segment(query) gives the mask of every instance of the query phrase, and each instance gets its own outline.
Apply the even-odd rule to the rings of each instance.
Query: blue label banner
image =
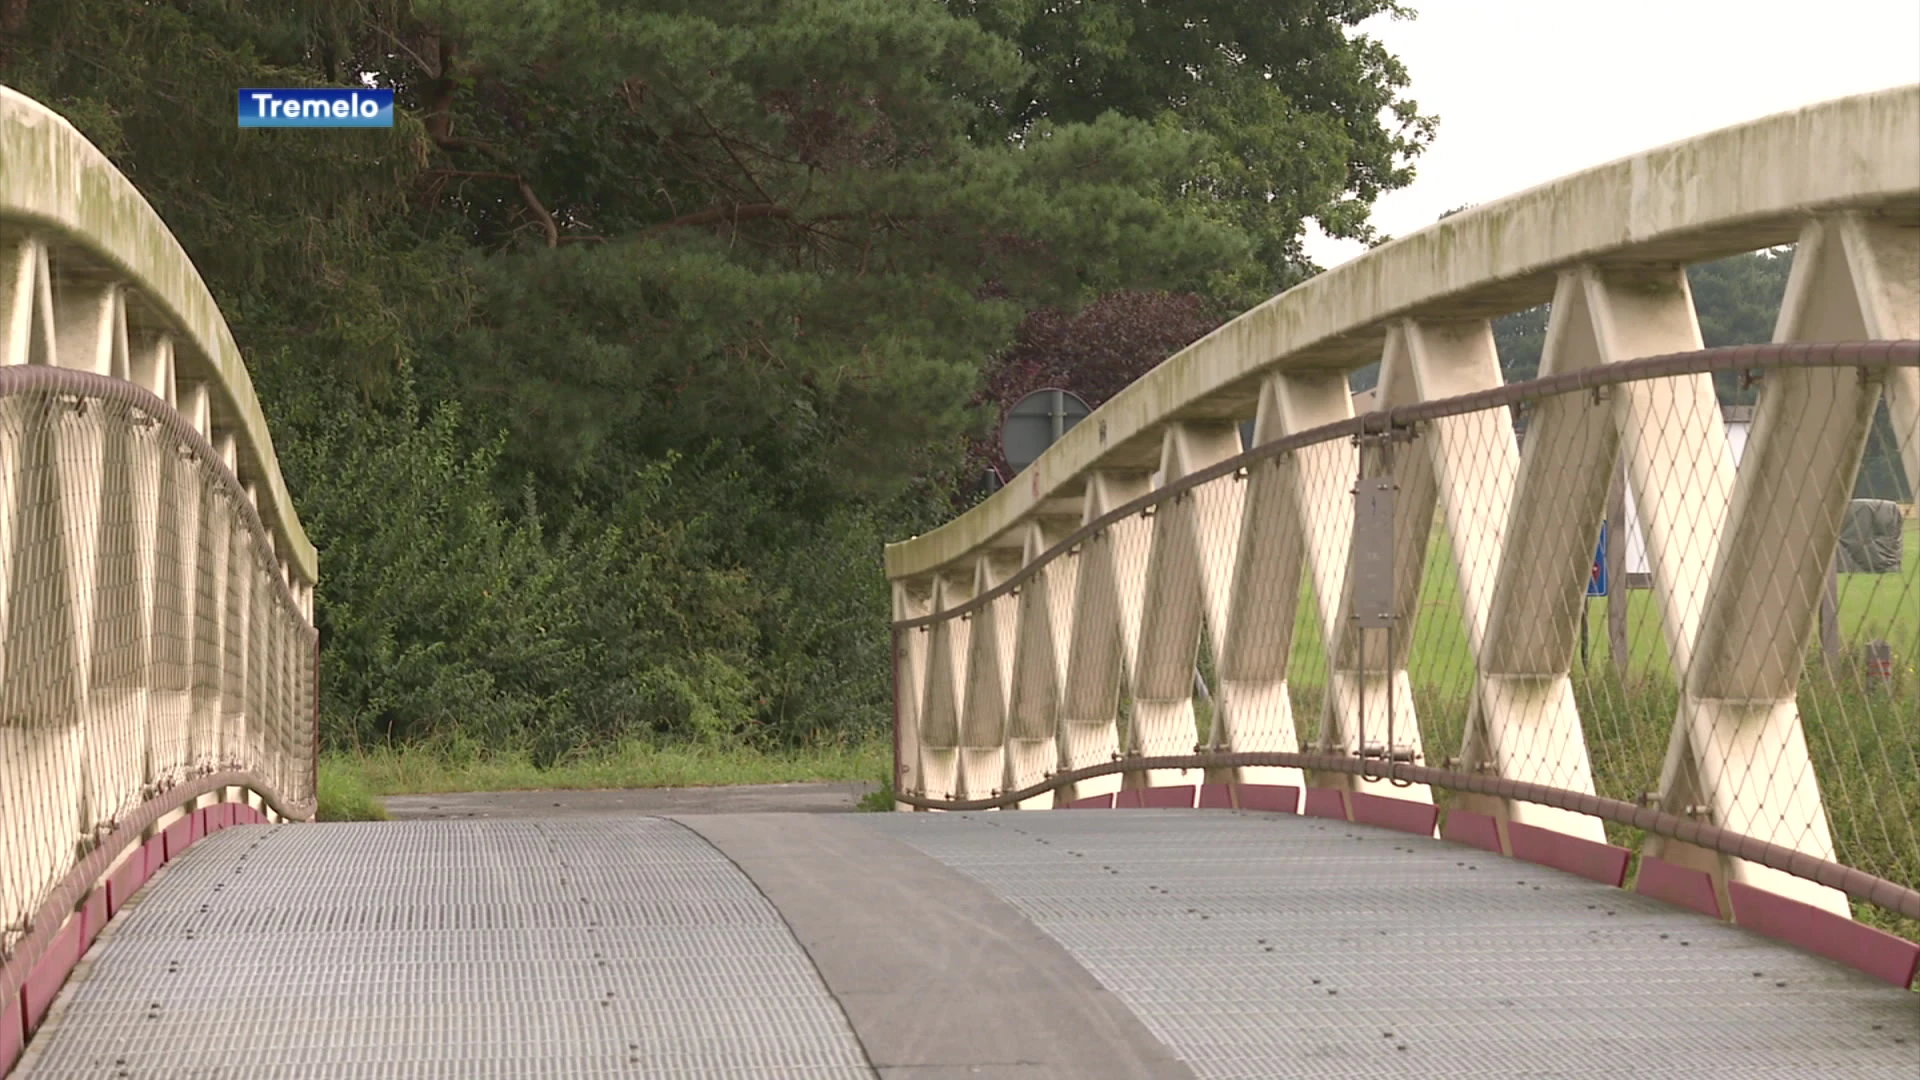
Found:
[[[1607,571],[1608,524],[1604,519],[1601,523],[1597,547],[1591,569],[1586,595],[1590,597],[1605,597],[1609,595],[1609,583]]]
[[[394,95],[391,89],[289,89],[245,88],[238,91],[238,121],[241,128],[281,127],[286,128],[346,127],[351,128],[392,128],[394,121]]]

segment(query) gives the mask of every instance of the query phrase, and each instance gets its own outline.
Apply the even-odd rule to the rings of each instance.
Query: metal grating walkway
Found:
[[[1066,948],[1203,1078],[1243,1078],[1594,1078],[1913,1080],[1920,1075],[1920,997],[1738,929],[1626,892],[1472,849],[1367,827],[1288,815],[1127,810],[1083,812],[862,816],[862,824],[899,838],[999,892]]]
[[[726,858],[681,826],[659,818],[623,817],[504,822],[414,822],[232,828],[197,845],[174,863],[115,920],[28,1051],[20,1077],[269,1080],[285,1077],[444,1078],[448,1080],[617,1077],[767,1080],[870,1078],[873,1074],[842,1014],[775,910]]]
[[[613,1077],[725,1080],[895,1079],[1106,1080],[1122,1065],[1148,1077],[1256,1078],[1910,1080],[1920,1075],[1920,997],[1721,923],[1547,869],[1398,833],[1290,815],[1131,810],[1099,812],[878,815],[716,815],[689,826],[631,815],[231,828],[193,847],[135,897],[80,966],[22,1063],[19,1077],[208,1080]],[[1022,1003],[1018,994],[1040,983],[1061,989]]]

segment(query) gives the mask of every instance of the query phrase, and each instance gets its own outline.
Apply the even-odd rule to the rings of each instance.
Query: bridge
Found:
[[[1911,1077],[1920,1052],[1920,678],[1920,547],[1910,506],[1920,487],[1920,85],[1817,105],[1650,151],[1458,214],[1277,296],[1181,351],[1074,427],[1013,483],[942,527],[885,551],[894,600],[896,807],[896,814],[614,814],[316,825],[316,550],[303,534],[238,347],[192,263],[130,182],[54,112],[0,87],[0,1071],[22,1076],[770,1077],[1766,1076]],[[1795,258],[1773,343],[1705,350],[1685,266],[1787,243]],[[1540,379],[1505,385],[1491,319],[1551,303]],[[1896,476],[1908,507],[1889,538],[1855,498],[1863,468]],[[1357,412],[1348,374],[1377,362],[1380,386]],[[1905,560],[1877,570],[1849,553],[1891,543]]]

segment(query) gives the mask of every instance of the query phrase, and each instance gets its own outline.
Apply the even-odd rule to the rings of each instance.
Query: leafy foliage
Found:
[[[1212,331],[1223,321],[1214,305],[1198,294],[1122,290],[1107,294],[1072,313],[1049,307],[1035,310],[1021,323],[1012,345],[997,355],[989,365],[974,405],[995,426],[1021,397],[1037,389],[1069,389],[1095,408],[1178,350]],[[990,467],[1006,479],[1014,475],[993,432],[968,441],[969,476],[978,475]]]
[[[1391,6],[1377,0],[1301,0],[1276,13],[1198,0],[1168,6],[939,3],[928,0],[283,0],[8,0],[0,9],[0,78],[64,112],[137,183],[198,265],[247,353],[302,517],[322,551],[323,716],[331,746],[479,740],[545,761],[630,739],[789,744],[856,736],[886,723],[889,689],[882,541],[925,529],[947,513],[969,439],[983,430],[982,367],[1007,350],[989,397],[1021,367],[1065,369],[1100,397],[1240,305],[1308,272],[1297,245],[1304,219],[1359,237],[1373,198],[1405,182],[1432,125],[1404,98],[1405,72],[1354,24]],[[236,87],[370,84],[395,90],[400,120],[392,131],[237,130]]]
[[[1215,288],[1241,308],[1301,279],[1312,271],[1300,247],[1303,222],[1312,218],[1330,237],[1376,240],[1367,216],[1375,197],[1412,180],[1411,160],[1433,136],[1437,122],[1403,94],[1409,83],[1404,67],[1376,41],[1353,29],[1375,15],[1410,17],[1408,9],[1389,0],[1285,0],[1276,4],[1191,0],[1144,4],[1128,0],[1088,0],[1075,4],[950,0],[947,4],[1017,44],[1032,73],[1017,93],[999,99],[982,124],[1018,138],[1043,121],[1089,121],[1110,113],[1213,135],[1209,151],[1177,193],[1239,227],[1254,243],[1253,263],[1225,269]]]

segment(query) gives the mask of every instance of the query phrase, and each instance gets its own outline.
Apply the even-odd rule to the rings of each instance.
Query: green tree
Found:
[[[320,602],[330,739],[473,737],[558,752],[622,733],[788,741],[877,728],[887,715],[887,597],[878,544],[937,522],[970,434],[982,368],[1033,311],[1067,312],[1118,290],[1244,291],[1297,277],[1301,219],[1360,236],[1372,197],[1402,182],[1428,127],[1398,95],[1405,73],[1375,44],[1348,32],[1377,2],[1300,6],[1277,28],[1226,10],[1179,55],[1225,47],[1242,58],[1206,64],[1197,94],[1112,79],[1076,98],[1044,47],[1051,15],[1009,4],[979,11],[929,0],[295,0],[270,5],[230,0],[8,0],[0,26],[0,77],[68,114],[140,187],[194,258],[249,355],[300,510],[323,549]],[[232,117],[238,86],[372,84],[395,89],[400,120],[392,131],[238,131]],[[1170,42],[1143,22],[1111,70],[1165,62]]]
[[[1239,227],[1255,244],[1252,262],[1223,268],[1215,287],[1240,308],[1296,283],[1314,270],[1301,248],[1304,222],[1314,220],[1329,236],[1367,241],[1377,238],[1368,217],[1375,198],[1412,181],[1412,160],[1431,139],[1437,123],[1404,94],[1409,81],[1404,66],[1378,42],[1355,27],[1378,14],[1410,19],[1411,10],[1390,0],[1285,0],[1276,4],[1191,0],[1146,4],[1125,0],[1095,0],[1066,4],[1020,1],[947,0],[948,6],[1016,44],[1031,73],[1016,92],[999,96],[982,122],[993,135],[1020,139],[1042,123],[1087,122],[1109,113],[1212,136],[1207,153],[1179,180],[1176,193]]]

